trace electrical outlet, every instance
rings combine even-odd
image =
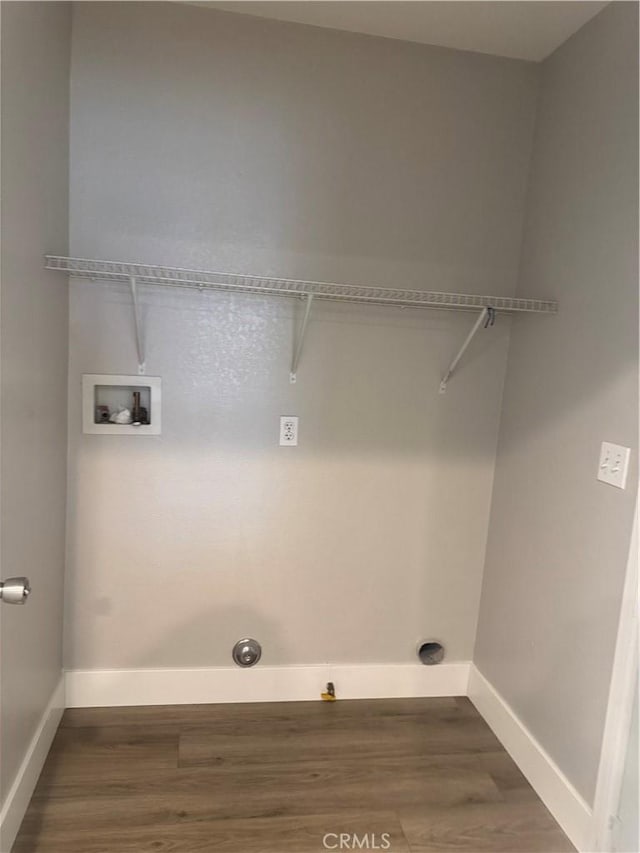
[[[282,416],[280,419],[280,438],[279,442],[280,446],[297,446],[298,442],[298,417],[294,416]]]
[[[630,453],[630,448],[621,446],[607,442],[602,442],[597,477],[598,480],[621,489],[625,489]]]

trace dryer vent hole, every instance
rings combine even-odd
[[[418,657],[422,664],[427,665],[434,665],[439,663],[444,659],[445,651],[443,646],[441,643],[434,641],[428,641],[420,644],[417,651]]]

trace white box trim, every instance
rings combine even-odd
[[[591,850],[593,819],[592,810],[540,744],[494,687],[472,663],[470,670],[468,695],[470,699],[566,834],[579,851]]]
[[[0,812],[0,853],[9,853],[19,830],[64,711],[65,705],[65,679],[62,675],[45,710]]]
[[[318,701],[327,681],[333,681],[339,699],[453,696],[466,696],[470,662],[458,662],[429,667],[418,664],[342,665],[325,665],[258,667],[247,669],[232,667],[170,669],[72,670],[66,672],[67,707],[87,707],[141,705],[291,701]]]
[[[129,435],[144,436],[161,434],[161,412],[162,406],[161,377],[140,375],[82,374],[82,428],[84,434],[107,435]],[[139,426],[95,423],[95,386],[127,386],[148,387],[150,391],[151,424]]]

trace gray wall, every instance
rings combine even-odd
[[[587,801],[593,800],[636,493],[638,419],[638,348],[637,3],[612,3],[544,63],[529,194],[519,289],[525,294],[552,294],[560,300],[560,315],[548,322],[522,320],[514,323],[506,379],[475,661]],[[632,447],[632,465],[626,492],[596,482],[597,461],[602,439]]]
[[[320,306],[314,314],[296,387],[288,384],[294,306],[289,303],[216,294],[156,293],[145,295],[148,373],[163,376],[163,435],[155,439],[81,435],[80,386],[82,372],[137,372],[129,298],[123,289],[75,283],[71,299],[67,666],[83,668],[230,664],[230,645],[248,632],[264,642],[264,663],[412,661],[418,639],[435,635],[447,644],[450,660],[469,660],[474,642],[508,333],[506,321],[480,339],[444,397],[437,394],[439,378],[473,321],[471,316]],[[75,6],[72,62],[71,243],[75,255],[396,286],[509,293],[515,288],[539,69],[530,64],[170,4],[84,3]],[[296,450],[276,446],[280,414],[300,415],[300,445]],[[189,594],[170,594],[177,581]]]
[[[1,471],[0,558],[2,576],[29,574],[34,590],[27,607],[3,607],[1,617],[1,793],[3,802],[61,673],[66,475],[66,382],[68,339],[68,290],[66,280],[42,270],[45,250],[65,251],[68,241],[68,160],[70,5],[59,3],[2,3],[1,19],[2,171],[2,251],[0,304],[1,390]]]

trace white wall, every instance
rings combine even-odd
[[[0,307],[1,461],[0,576],[29,575],[34,591],[25,607],[1,607],[1,797],[3,803],[61,674],[66,476],[67,410],[68,287],[65,278],[43,271],[43,251],[55,249],[65,252],[68,242],[68,162],[70,5],[65,3],[16,2],[2,4],[2,137],[2,249]]]
[[[82,436],[80,413],[81,373],[137,371],[129,299],[122,289],[76,282],[71,295],[68,568],[66,663],[71,668],[229,665],[232,642],[248,633],[264,642],[264,663],[413,661],[416,640],[433,635],[446,643],[451,661],[469,659],[474,641],[508,333],[506,321],[481,337],[444,397],[437,394],[439,378],[474,317],[320,306],[314,315],[296,387],[288,384],[294,306],[290,303],[211,294],[147,293],[147,373],[163,377],[163,435],[157,439]],[[539,69],[530,64],[169,4],[82,3],[75,6],[72,61],[71,250],[77,255],[398,286],[511,294],[515,286]],[[279,414],[300,415],[300,445],[296,450],[276,447]]]
[[[639,805],[640,801],[639,769],[638,764],[640,746],[639,740],[638,687],[636,683],[631,720],[630,731],[626,754],[618,808],[613,828],[613,850],[617,853],[635,853],[640,847]]]
[[[511,339],[475,659],[477,665],[585,799],[593,801],[636,493],[638,433],[638,332],[637,3],[612,3],[543,64],[541,93],[531,173],[519,290],[532,295],[553,292],[560,302],[561,312],[552,323],[516,322]],[[601,440],[632,447],[632,463],[626,492],[595,481]]]

